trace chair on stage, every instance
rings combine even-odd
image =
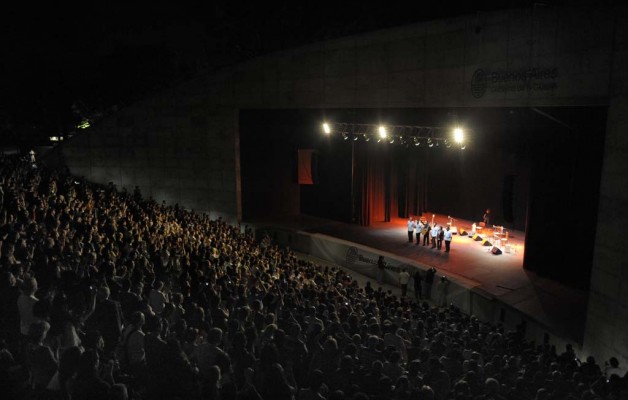
[[[485,223],[483,222],[479,222],[476,227],[476,233],[481,234],[483,233],[483,228],[485,227]]]

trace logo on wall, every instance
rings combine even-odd
[[[477,99],[482,98],[487,92],[491,93],[534,92],[544,92],[556,90],[558,86],[556,80],[558,76],[557,68],[532,68],[520,70],[510,70],[486,71],[480,68],[473,73],[471,81],[471,95]]]
[[[472,77],[471,84],[471,93],[474,98],[479,98],[483,97],[487,89],[487,85],[486,74],[483,69],[477,69],[474,73]]]

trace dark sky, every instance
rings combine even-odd
[[[0,23],[2,61],[0,65],[0,145],[34,139],[39,141],[51,135],[68,133],[82,117],[95,118],[190,77],[201,70],[218,68],[257,55],[316,41],[384,28],[483,11],[519,7],[531,7],[535,2],[507,0],[500,2],[493,1],[455,6],[449,2],[344,2],[306,2],[290,1],[274,2],[216,1],[198,5],[165,5],[158,3],[120,6],[101,2],[95,5],[67,6],[60,5],[34,6],[3,10]]]

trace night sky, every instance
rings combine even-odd
[[[102,2],[96,5],[66,6],[60,5],[7,7],[0,18],[0,40],[2,55],[0,66],[0,145],[29,146],[46,143],[49,136],[68,134],[83,119],[96,120],[157,91],[188,79],[201,70],[217,69],[254,56],[309,43],[373,30],[484,11],[520,7],[532,7],[533,1],[491,1],[454,7],[451,3],[399,2],[273,2],[217,1],[198,6],[151,4],[118,6]]]

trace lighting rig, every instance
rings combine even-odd
[[[371,140],[378,143],[398,144],[407,147],[413,146],[418,147],[441,147],[449,148],[453,146],[461,149],[465,149],[465,132],[461,127],[451,128],[432,126],[402,125],[384,125],[336,122],[323,122],[322,127],[323,133],[328,136],[335,135],[339,136],[348,141],[359,141],[370,142]]]

